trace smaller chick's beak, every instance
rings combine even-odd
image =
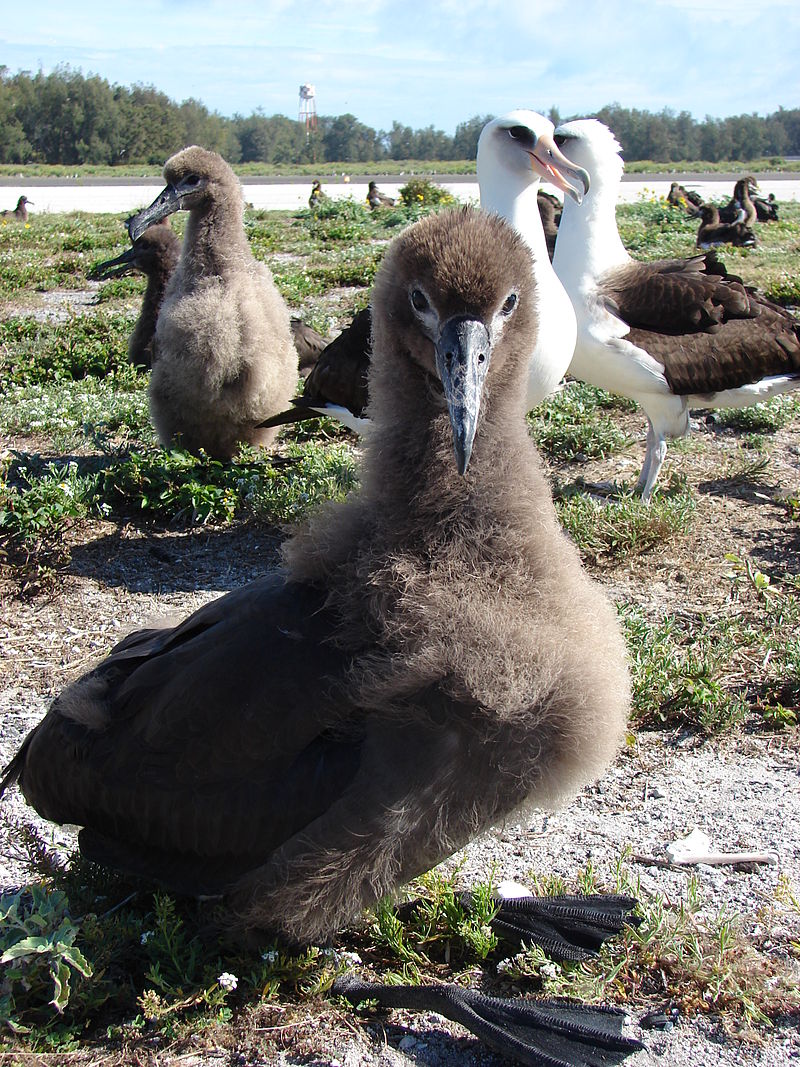
[[[480,320],[460,314],[446,321],[435,346],[436,364],[448,407],[453,434],[457,468],[460,475],[464,475],[469,463],[476,431],[482,395],[489,364],[492,346],[487,328]]]
[[[136,264],[137,254],[135,248],[129,248],[117,257],[101,263],[94,267],[87,276],[92,280],[102,280],[123,276]]]
[[[573,163],[562,153],[551,136],[545,134],[538,137],[532,153],[532,163],[544,178],[580,204],[590,188],[590,179],[587,171]]]
[[[181,191],[174,185],[168,184],[164,189],[149,206],[138,213],[128,218],[125,222],[131,241],[135,241],[147,228],[179,210],[181,206]]]

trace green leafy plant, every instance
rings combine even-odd
[[[0,963],[2,980],[0,984],[0,1022],[18,1032],[26,1029],[23,1019],[29,1013],[40,1016],[43,1004],[61,1015],[69,1002],[71,993],[71,979],[77,976],[87,979],[93,975],[92,967],[75,943],[81,926],[69,915],[69,904],[65,894],[35,885],[19,891],[0,895]]]
[[[408,207],[429,207],[448,206],[456,203],[455,198],[446,190],[436,183],[426,178],[413,178],[398,190],[402,203]]]

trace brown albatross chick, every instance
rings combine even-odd
[[[64,691],[23,745],[6,774],[46,819],[79,824],[84,855],[189,894],[225,893],[232,921],[240,930],[267,929],[299,942],[328,937],[382,895],[427,869],[514,810],[554,802],[601,773],[621,743],[630,698],[625,649],[615,613],[602,592],[583,572],[576,549],[562,532],[524,417],[525,386],[536,321],[529,247],[500,218],[467,208],[430,217],[404,233],[388,252],[373,289],[372,431],[367,440],[361,490],[343,504],[330,505],[286,546],[285,569],[210,603],[176,627],[130,634],[96,669]]]
[[[330,338],[325,337],[297,317],[291,317],[290,324],[295,348],[297,352],[299,373],[302,377],[307,377],[316,364],[321,354],[330,342]]]
[[[137,240],[147,227],[180,209],[190,212],[180,261],[169,282],[156,325],[153,368],[149,390],[151,416],[163,446],[179,443],[192,452],[202,449],[217,459],[231,459],[242,441],[254,445],[268,445],[277,431],[258,428],[257,424],[286,406],[297,384],[297,357],[289,324],[289,314],[267,267],[254,259],[244,232],[242,190],[230,166],[217,154],[193,145],[168,159],[163,172],[168,185],[151,206],[128,221],[131,240]]]
[[[561,530],[524,416],[528,363],[537,325],[529,247],[499,217],[465,209],[428,218],[402,235],[388,252],[373,289],[373,356],[370,375],[371,419],[361,490],[342,505],[330,505],[285,548],[285,569],[225,596],[173,628],[142,630],[124,639],[98,667],[64,691],[25,742],[6,773],[45,818],[81,825],[80,848],[87,857],[193,895],[225,894],[234,930],[270,930],[297,942],[328,937],[382,895],[433,865],[514,810],[555,802],[604,770],[624,732],[629,693],[624,645],[612,606],[582,571],[577,552]],[[631,1050],[616,1015],[534,1003],[529,1044],[539,1054],[569,1047],[569,1063],[597,1062],[571,1050],[602,1044],[606,1063]],[[474,1021],[476,1010],[493,1020],[475,1030],[502,1051],[518,1054],[521,1030],[517,1014],[451,989],[434,1008]]]
[[[697,247],[706,249],[726,244],[741,247],[753,247],[756,243],[755,235],[749,225],[742,221],[730,222],[720,222],[720,212],[714,204],[704,204],[698,209],[701,221],[696,240]]]
[[[598,775],[613,755],[624,730],[629,695],[624,646],[614,612],[599,589],[583,573],[576,550],[562,533],[524,418],[524,383],[535,324],[528,249],[509,227],[493,216],[462,210],[430,218],[400,237],[388,254],[373,292],[374,346],[370,383],[373,430],[367,443],[361,490],[343,504],[330,506],[287,544],[285,569],[203,607],[178,627],[134,632],[99,667],[64,691],[15,759],[11,775],[46,818],[83,825],[82,844],[95,857],[153,877],[183,892],[228,891],[242,923],[274,928],[298,939],[326,936],[356,915],[364,904],[418,873],[521,804],[551,801]]]
[[[99,280],[121,277],[133,271],[139,271],[147,277],[147,283],[140,314],[128,342],[128,353],[131,364],[148,369],[152,366],[154,341],[157,320],[167,285],[177,265],[180,256],[181,242],[166,220],[147,228],[130,248],[117,257],[99,264],[92,272],[92,277]]]

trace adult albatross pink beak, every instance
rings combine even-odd
[[[543,133],[534,138],[528,127],[520,126],[509,129],[510,136],[519,142],[528,153],[531,159],[531,168],[579,204],[590,189],[590,180],[588,172],[571,161],[560,151],[551,134]]]

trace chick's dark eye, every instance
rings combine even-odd
[[[519,125],[509,128],[508,132],[511,137],[516,140],[523,140],[530,139],[531,133],[529,129],[524,126]]]
[[[410,295],[411,302],[414,309],[420,312],[426,310],[429,306],[428,300],[420,289],[413,289]]]
[[[200,180],[199,176],[195,174],[189,174],[184,180],[184,184],[189,185],[197,185]]]
[[[510,315],[514,309],[518,301],[518,298],[516,294],[512,293],[507,298],[501,308],[501,313],[506,316]]]
[[[563,134],[556,133],[553,138],[555,143],[558,147],[562,147],[566,142],[568,138]]]

